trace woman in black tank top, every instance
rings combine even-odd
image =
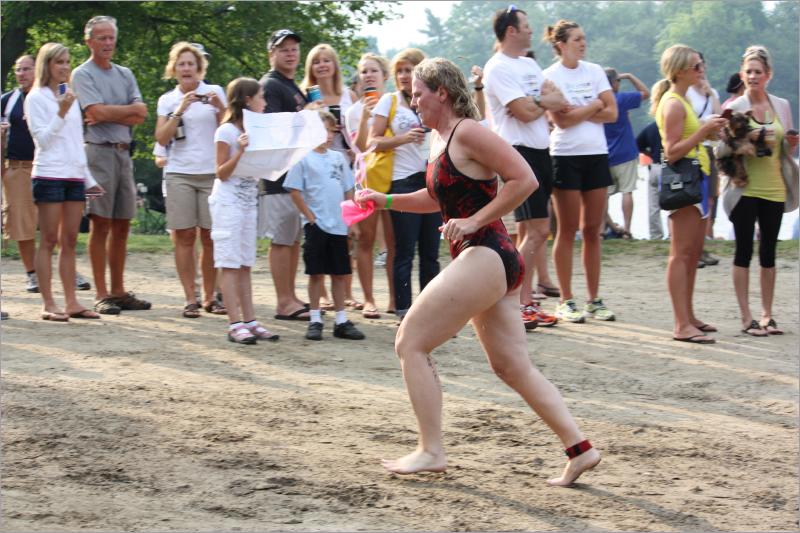
[[[442,401],[441,388],[430,353],[457,333],[470,320],[495,372],[526,401],[555,432],[563,444],[570,459],[562,475],[549,481],[553,485],[567,486],[600,461],[600,455],[582,435],[558,391],[529,361],[524,327],[519,317],[519,281],[524,267],[499,217],[521,203],[538,185],[527,163],[510,145],[475,121],[478,116],[463,75],[451,61],[437,58],[422,62],[414,71],[412,106],[417,108],[423,124],[435,130],[427,172],[427,188],[409,194],[387,195],[368,190],[362,191],[357,200],[363,204],[372,200],[380,207],[419,213],[441,211],[443,217],[442,234],[450,243],[453,261],[426,286],[401,323],[395,345],[420,430],[419,443],[415,451],[396,460],[383,460],[383,466],[394,473],[439,472],[446,470],[447,462],[442,443],[441,411]],[[496,175],[505,176],[506,184],[498,194]]]

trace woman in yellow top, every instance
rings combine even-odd
[[[714,327],[704,323],[695,317],[692,303],[698,262],[703,250],[705,221],[708,216],[708,175],[710,168],[708,154],[700,145],[707,137],[720,129],[727,121],[717,115],[712,115],[701,125],[686,97],[688,87],[698,82],[704,71],[704,64],[696,51],[684,45],[674,45],[663,52],[660,62],[661,70],[666,79],[660,82],[653,95],[655,117],[662,140],[664,161],[675,163],[685,157],[698,158],[703,174],[703,197],[701,203],[671,211],[669,218],[671,244],[667,275],[667,284],[673,306],[674,320],[673,339],[679,341],[708,344],[716,341],[705,333],[717,331]]]
[[[796,166],[791,156],[798,144],[798,135],[792,124],[792,115],[788,101],[768,94],[766,88],[772,76],[771,58],[767,48],[752,45],[744,52],[740,75],[746,87],[745,94],[730,104],[730,109],[743,113],[751,110],[750,127],[755,130],[764,129],[770,152],[762,151],[754,156],[747,156],[745,162],[748,179],[746,186],[741,188],[728,184],[723,201],[733,224],[736,240],[736,248],[733,271],[734,287],[741,312],[742,332],[755,336],[783,333],[778,327],[772,315],[776,274],[775,267],[775,250],[783,213],[797,209],[797,177]],[[760,228],[759,252],[762,311],[760,323],[753,319],[748,303],[749,268],[753,250],[753,232],[757,220]],[[782,164],[788,164],[787,171],[782,171]]]

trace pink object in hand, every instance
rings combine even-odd
[[[342,217],[345,223],[349,226],[351,226],[356,223],[369,217],[375,210],[375,202],[371,200],[367,202],[366,207],[362,208],[352,200],[346,200],[341,202]]]

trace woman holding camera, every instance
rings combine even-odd
[[[216,169],[214,135],[227,104],[223,89],[216,85],[209,85],[202,81],[206,73],[208,62],[202,51],[187,42],[179,42],[172,47],[165,70],[164,79],[175,79],[179,85],[159,98],[157,109],[158,115],[155,136],[158,143],[166,147],[172,141],[169,158],[165,170],[167,227],[174,232],[176,268],[185,294],[184,318],[196,318],[200,316],[200,304],[197,300],[195,289],[194,244],[199,234],[202,247],[200,256],[203,290],[203,307],[208,313],[225,314],[225,309],[214,296],[215,274],[208,198],[212,190]]]
[[[753,156],[745,156],[747,179],[745,187],[737,187],[729,178],[723,197],[723,205],[734,227],[736,247],[733,271],[734,288],[741,313],[742,333],[754,336],[778,335],[783,333],[773,318],[772,311],[776,280],[775,253],[783,213],[796,209],[798,205],[798,170],[792,156],[798,144],[798,131],[793,129],[791,108],[788,101],[767,93],[767,86],[772,76],[772,61],[768,50],[761,46],[750,46],[743,55],[740,76],[746,88],[745,93],[730,104],[727,109],[742,113],[751,112],[749,127],[753,130],[763,130],[767,144]],[[759,257],[762,312],[760,321],[754,320],[749,307],[749,266],[753,251],[753,232],[757,220],[760,230]],[[717,154],[724,155],[724,142]]]
[[[394,312],[395,302],[393,278],[394,252],[394,234],[390,214],[384,210],[378,210],[359,223],[360,234],[357,244],[356,260],[359,279],[364,296],[364,307],[362,313],[365,318],[379,318],[380,314],[376,304],[373,289],[373,250],[378,233],[378,223],[380,219],[386,250],[385,266],[388,280],[389,296],[389,311]],[[384,92],[385,84],[389,76],[389,62],[383,57],[370,52],[363,55],[360,59],[357,67],[360,84],[364,91],[363,97],[350,107],[346,115],[346,125],[347,135],[354,150],[358,153],[366,152],[369,148],[367,141],[373,120],[371,114]]]
[[[37,206],[40,241],[35,260],[40,292],[43,300],[42,320],[65,322],[70,318],[85,319],[99,319],[100,315],[80,305],[76,298],[75,250],[81,218],[87,197],[96,197],[104,192],[89,172],[83,142],[83,122],[79,106],[75,102],[76,97],[67,84],[71,71],[69,50],[59,43],[47,43],[40,48],[36,61],[34,85],[24,103],[25,117],[35,145],[32,173],[33,198]],[[59,244],[59,273],[62,281],[66,305],[63,311],[55,304],[51,288],[52,272],[51,256],[55,245]]]
[[[376,144],[376,151],[393,151],[391,186],[389,192],[393,194],[411,193],[425,188],[425,172],[429,150],[424,150],[427,133],[411,104],[412,79],[414,68],[425,59],[423,52],[413,47],[400,51],[392,60],[391,67],[397,91],[381,96],[372,113],[373,118],[368,144]],[[439,272],[439,251],[441,216],[439,212],[420,214],[392,210],[391,216],[395,239],[395,251],[393,274],[395,293],[396,313],[401,320],[410,307],[412,299],[411,276],[415,248],[419,248],[419,286],[420,292]],[[387,128],[391,128],[391,137],[385,134]]]
[[[663,52],[660,62],[661,71],[665,78],[654,87],[652,98],[657,123],[663,146],[662,160],[674,165],[683,158],[698,159],[702,173],[702,202],[670,211],[669,220],[671,243],[667,274],[667,284],[672,302],[675,321],[673,332],[673,340],[704,344],[714,343],[715,339],[705,334],[717,331],[714,327],[704,323],[695,317],[692,304],[697,267],[703,248],[705,232],[705,219],[709,216],[708,187],[710,168],[708,153],[701,143],[725,124],[727,120],[717,115],[711,115],[701,124],[686,96],[688,88],[703,78],[705,65],[697,51],[683,45],[674,45]]]

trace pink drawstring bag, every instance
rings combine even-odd
[[[341,202],[342,217],[345,223],[349,226],[351,226],[356,223],[369,217],[375,210],[375,201],[368,201],[366,207],[362,208],[352,200],[346,200]]]

